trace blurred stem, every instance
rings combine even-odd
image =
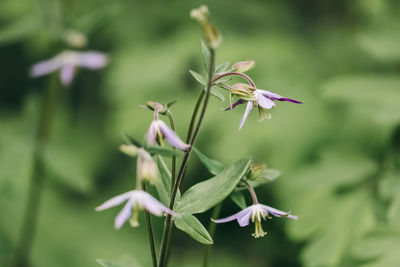
[[[45,179],[44,174],[44,168],[43,155],[49,136],[54,108],[56,100],[57,84],[57,77],[54,73],[50,78],[49,82],[42,104],[39,125],[34,147],[33,161],[26,205],[21,229],[19,242],[17,243],[14,262],[11,266],[20,267],[24,267],[29,266],[29,260],[32,248],[38,217],[40,206],[40,201],[43,189]]]
[[[204,97],[205,93],[204,89],[203,91],[202,89],[201,94],[200,94],[194,109],[190,123],[188,132],[186,140],[186,143],[189,143],[192,136],[192,134],[193,130],[197,115],[198,111],[200,107],[200,105]]]
[[[172,193],[169,208],[173,210],[178,190],[181,186],[184,179],[184,175],[187,164],[194,144],[197,138],[208,105],[212,83],[212,78],[214,74],[215,64],[215,50],[210,47],[210,63],[208,79],[205,96],[199,119],[190,140],[189,144],[190,146],[186,152],[182,161],[178,175]],[[167,253],[170,249],[171,234],[173,226],[172,221],[172,216],[167,213],[165,224],[163,237],[161,246],[161,250],[159,266],[162,267],[167,266],[167,261],[168,257]],[[197,112],[198,108],[195,108],[194,112]]]
[[[151,219],[150,214],[145,208],[145,211],[146,223],[147,227],[149,240],[151,251],[152,258],[153,264],[154,267],[157,267],[157,258],[155,246],[153,231]],[[146,191],[146,186],[144,182],[142,184],[143,191],[147,192]]]
[[[209,264],[209,258],[211,253],[212,247],[212,245],[206,245],[205,248],[204,258],[203,263],[203,267],[207,267]],[[215,234],[216,230],[216,222],[215,224],[212,220],[209,225],[208,231],[212,239],[214,239]],[[211,216],[213,218],[218,218],[222,207],[222,202],[220,202],[213,210],[213,212]]]
[[[259,204],[258,201],[256,194],[253,188],[246,180],[242,180],[242,181],[246,186],[248,190],[251,195],[253,202],[254,206],[255,205]]]
[[[173,189],[173,187],[174,183],[175,185],[176,167],[176,156],[172,156],[171,165],[171,193]],[[167,113],[169,120],[171,129],[175,132],[176,128],[175,129],[175,124],[172,112],[169,109]],[[175,147],[171,148],[175,151],[176,149]]]

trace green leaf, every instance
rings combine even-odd
[[[127,144],[132,144],[138,147],[142,147],[142,144],[136,139],[131,136],[126,134],[122,134],[123,139],[124,139]]]
[[[145,149],[151,154],[154,155],[159,155],[167,157],[178,156],[182,156],[183,154],[183,152],[181,150],[177,149],[171,149],[159,146],[150,146]]]
[[[107,260],[102,259],[98,259],[95,261],[104,267],[125,267],[122,265],[111,262]]]
[[[230,196],[231,198],[234,202],[236,204],[242,209],[246,208],[247,205],[246,204],[245,197],[243,193],[238,191],[234,191]]]
[[[174,105],[174,104],[178,102],[178,100],[173,100],[167,103],[167,107],[169,108]]]
[[[210,92],[210,94],[217,98],[222,102],[225,102],[225,98],[215,87],[211,87]]]
[[[171,193],[171,174],[162,158],[160,156],[156,156],[156,161],[159,171],[160,175],[160,179],[157,179],[154,185],[161,201],[163,204],[168,205],[170,201]]]
[[[177,228],[183,231],[197,241],[203,244],[213,244],[213,242],[212,238],[209,234],[208,232],[198,219],[194,216],[190,214],[184,213],[179,213],[180,216],[174,218],[174,222]]]
[[[230,63],[231,62],[226,62],[222,63],[217,66],[216,65],[215,73],[222,73],[227,71],[229,67]]]
[[[202,75],[192,70],[189,70],[190,74],[194,77],[195,80],[201,84],[201,85],[206,86],[207,82],[205,77]]]
[[[252,160],[251,158],[246,158],[238,161],[227,168],[216,176],[212,178],[194,185],[185,192],[177,203],[177,211],[183,213],[191,213],[189,214],[201,213],[209,209],[217,204],[227,197],[235,188],[238,183],[244,176],[247,171]]]
[[[202,41],[201,43],[203,56],[204,62],[204,66],[207,74],[208,76],[208,72],[210,64],[210,52],[206,44]]]
[[[198,150],[197,148],[193,147],[193,150],[195,153],[197,155],[204,166],[211,174],[216,175],[223,171],[224,169],[224,168],[223,164],[216,160],[211,159],[209,158]]]

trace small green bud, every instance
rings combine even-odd
[[[85,35],[78,31],[71,29],[64,31],[63,36],[62,36],[66,43],[71,46],[77,48],[81,48],[86,46],[88,42],[87,38]]]
[[[255,67],[255,61],[251,60],[247,60],[249,61],[242,61],[235,63],[232,67],[232,71],[238,72],[242,73],[248,71],[253,68]]]
[[[257,163],[259,164],[251,164],[251,165],[248,172],[247,177],[247,178],[251,180],[255,180],[261,177],[263,173],[263,172],[266,168],[266,165],[262,163]]]
[[[137,155],[138,151],[138,147],[135,147],[137,146],[131,144],[129,145],[124,144],[120,146],[120,151],[129,156],[134,157]]]
[[[210,13],[207,7],[208,6],[203,5],[198,8],[194,9],[191,10],[190,15],[191,18],[199,22],[203,29],[206,39],[208,46],[214,49],[215,49],[219,46],[222,41],[222,36],[218,30],[209,20]]]

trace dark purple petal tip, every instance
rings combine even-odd
[[[275,100],[282,101],[287,101],[293,103],[302,104],[304,103],[293,99],[287,98],[280,98]]]

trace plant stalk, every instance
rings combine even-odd
[[[209,266],[209,261],[212,248],[212,245],[206,245],[205,248],[204,258],[203,263],[203,267],[205,267]],[[214,239],[217,224],[215,222],[211,221],[209,225],[208,231],[212,239]],[[220,202],[213,210],[211,217],[214,218],[218,218],[222,207],[222,202]]]
[[[151,219],[150,214],[147,210],[145,210],[145,214],[146,222],[148,233],[149,240],[151,251],[153,266],[153,267],[157,267],[157,258],[155,246],[154,237]],[[144,181],[142,184],[143,191],[147,192],[146,191],[146,187]]]

